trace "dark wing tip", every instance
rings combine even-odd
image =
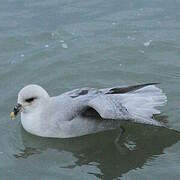
[[[146,84],[132,85],[134,86],[121,87],[113,88],[109,90],[106,94],[121,94],[137,90],[147,86],[161,84],[159,83],[144,83]]]

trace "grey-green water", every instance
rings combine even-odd
[[[125,126],[125,131],[118,143],[113,143],[120,132],[117,131],[106,132],[73,139],[49,139],[33,136],[24,131],[20,124],[20,117],[15,121],[11,122],[8,115],[16,101],[18,91],[24,86],[31,83],[41,84],[51,95],[57,95],[65,91],[84,86],[101,87],[106,87],[147,82],[160,82],[160,86],[168,96],[168,103],[166,107],[162,107],[163,115],[162,119],[168,121],[169,127],[180,131],[180,10],[180,1],[170,0],[134,0],[114,0],[110,1],[100,0],[85,1],[81,0],[31,0],[27,1],[19,0],[0,0],[0,115],[0,178],[8,180],[22,180],[88,179],[125,179],[129,180],[140,179],[180,179],[180,134],[172,130],[158,128],[147,126],[131,124]]]

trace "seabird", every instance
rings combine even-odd
[[[147,84],[142,84],[124,87],[118,87],[99,89],[87,87],[73,90],[54,97],[50,97],[46,90],[41,87],[42,86],[31,84],[22,88],[18,94],[17,104],[14,108],[10,115],[11,119],[14,119],[19,112],[21,113],[21,122],[24,129],[30,133],[38,136],[45,137],[64,138],[75,137],[98,132],[111,129],[119,128],[123,120],[126,121],[147,124],[157,126],[164,126],[163,124],[153,118],[153,114],[159,114],[160,112],[156,107],[164,105],[167,100],[166,96],[161,89],[156,86],[157,83],[149,83]]]

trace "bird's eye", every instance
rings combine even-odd
[[[33,98],[29,98],[25,100],[26,102],[30,103],[36,99],[38,98],[35,97],[31,97]]]

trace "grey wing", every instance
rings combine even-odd
[[[85,87],[85,88],[76,89],[72,91],[66,92],[65,94],[74,99],[75,104],[74,109],[76,109],[77,113],[84,113],[85,111],[89,114],[92,113],[92,109],[94,109],[102,118],[107,119],[126,119],[130,118],[130,116],[126,108],[120,103],[120,99],[115,96],[110,94],[110,92],[114,92],[114,88],[98,89]],[[93,114],[94,116],[94,112],[93,110]],[[125,88],[120,88],[123,89]]]
[[[117,98],[117,95],[115,96],[107,93],[112,90],[112,88],[102,89],[98,89],[85,87],[85,88],[76,89],[65,93],[62,95],[65,95],[69,97],[73,100],[73,111],[76,112],[76,115],[83,114],[83,115],[94,116],[94,115],[99,116],[104,119],[125,119],[130,118],[129,114],[127,110],[120,102],[119,98]]]
[[[104,119],[110,119],[127,120],[145,124],[149,124],[158,126],[162,126],[161,124],[152,118],[152,114],[157,114],[161,111],[157,111],[154,107],[159,105],[163,105],[166,98],[162,93],[160,89],[154,86],[157,83],[151,83],[147,84],[142,84],[133,86],[123,87],[108,88],[104,89],[84,88],[78,89],[65,93],[67,95],[76,101],[75,106],[76,112],[79,114],[93,110]]]

